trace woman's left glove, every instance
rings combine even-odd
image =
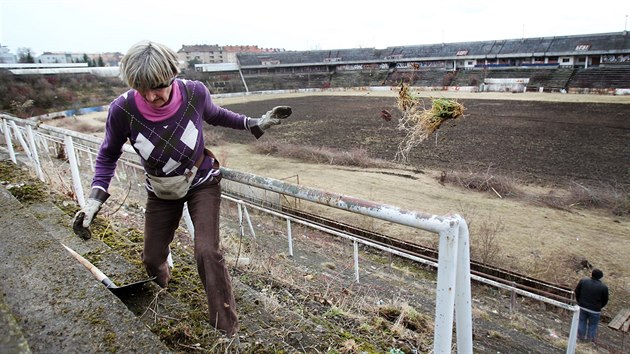
[[[260,118],[249,118],[247,122],[247,127],[257,139],[264,134],[264,131],[274,125],[281,124],[281,120],[289,117],[292,113],[292,108],[289,106],[276,106]]]
[[[89,227],[100,209],[103,203],[108,199],[110,194],[101,189],[93,187],[84,207],[78,212],[76,214],[73,221],[73,230],[75,234],[84,239],[88,239],[91,238],[91,233]]]

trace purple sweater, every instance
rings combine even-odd
[[[142,116],[134,101],[134,90],[130,90],[115,99],[110,106],[106,123],[105,137],[97,156],[92,186],[107,191],[118,161],[122,153],[123,144],[128,141],[139,156],[146,173],[156,176],[171,176],[182,175],[192,168],[204,149],[202,125],[203,121],[215,126],[220,126],[243,130],[247,129],[247,117],[225,109],[213,103],[206,87],[200,81],[176,80],[173,85],[179,85],[182,98],[182,105],[172,117],[160,122],[152,122]],[[192,185],[196,186],[213,175],[217,175],[219,171],[212,168],[214,160],[206,155]],[[151,190],[150,184],[146,186]]]

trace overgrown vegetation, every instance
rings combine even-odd
[[[175,263],[168,289],[157,290],[152,298],[136,314],[174,352],[224,352],[256,353],[279,352],[381,353],[386,352],[406,353],[430,350],[434,326],[429,316],[405,302],[386,302],[374,307],[373,292],[347,286],[341,275],[346,269],[339,269],[333,261],[322,262],[323,272],[332,272],[333,276],[316,273],[307,279],[308,286],[299,283],[304,276],[290,259],[254,238],[241,239],[231,231],[238,229],[235,225],[222,229],[224,251],[228,259],[233,259],[239,254],[255,258],[255,265],[247,267],[236,267],[230,262],[241,325],[238,341],[224,337],[211,326],[207,317],[206,297],[198,276],[193,254],[192,241],[183,229],[179,229],[171,248]],[[111,252],[121,256],[135,269],[125,273],[124,278],[113,278],[114,282],[122,284],[145,278],[141,257],[143,242],[142,231],[128,221],[122,224],[110,217],[120,206],[113,202],[107,204],[92,224],[93,238],[109,246]],[[10,161],[1,161],[0,166],[0,179],[9,183],[23,183],[30,179],[28,170],[18,167]],[[71,218],[79,208],[68,198],[67,193],[60,194],[43,194],[42,199],[50,198]],[[103,262],[103,250],[85,254],[93,263]],[[376,293],[376,298],[381,299],[388,295]],[[224,213],[234,212],[226,205]],[[38,180],[28,184],[43,185]],[[98,315],[94,314],[94,321],[98,321]],[[265,232],[276,233],[268,228]],[[226,215],[228,220],[236,218]]]
[[[180,229],[171,249],[175,263],[168,289],[159,291],[145,309],[137,314],[168,347],[177,352],[226,352],[255,353],[303,351],[308,352],[352,353],[382,353],[391,350],[404,353],[429,350],[433,333],[433,324],[429,315],[424,314],[406,303],[386,303],[375,307],[362,291],[345,288],[344,282],[318,274],[309,278],[309,286],[299,285],[300,274],[290,260],[254,239],[239,240],[239,236],[223,230],[223,247],[228,259],[234,259],[239,245],[247,255],[256,259],[255,266],[231,269],[241,325],[240,343],[225,337],[213,329],[208,320],[205,293],[199,280],[192,252],[192,241]],[[134,228],[120,228],[103,216],[99,216],[94,224],[93,237],[102,241],[141,271],[140,255],[142,248],[141,232]],[[337,271],[330,263],[322,266],[331,271]],[[76,210],[67,210],[70,217]]]
[[[19,117],[29,117],[48,113],[89,107],[106,105],[129,88],[117,77],[103,77],[90,74],[36,75],[14,75],[6,69],[0,69],[0,110]],[[188,69],[180,75],[184,77],[203,81],[204,75]]]
[[[19,117],[26,117],[53,112],[108,104],[118,95],[125,91],[126,87],[119,78],[103,77],[87,74],[41,75],[13,75],[8,70],[0,69],[0,111],[4,111]]]

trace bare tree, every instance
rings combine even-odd
[[[34,63],[35,61],[34,62],[33,52],[31,48],[18,48],[17,50],[18,62],[21,63]]]

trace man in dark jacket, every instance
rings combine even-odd
[[[602,308],[608,303],[609,296],[608,287],[600,280],[603,276],[603,272],[597,268],[592,270],[591,278],[584,278],[580,280],[575,290],[576,299],[580,309],[578,329],[578,338],[581,340],[594,341],[596,336]]]

